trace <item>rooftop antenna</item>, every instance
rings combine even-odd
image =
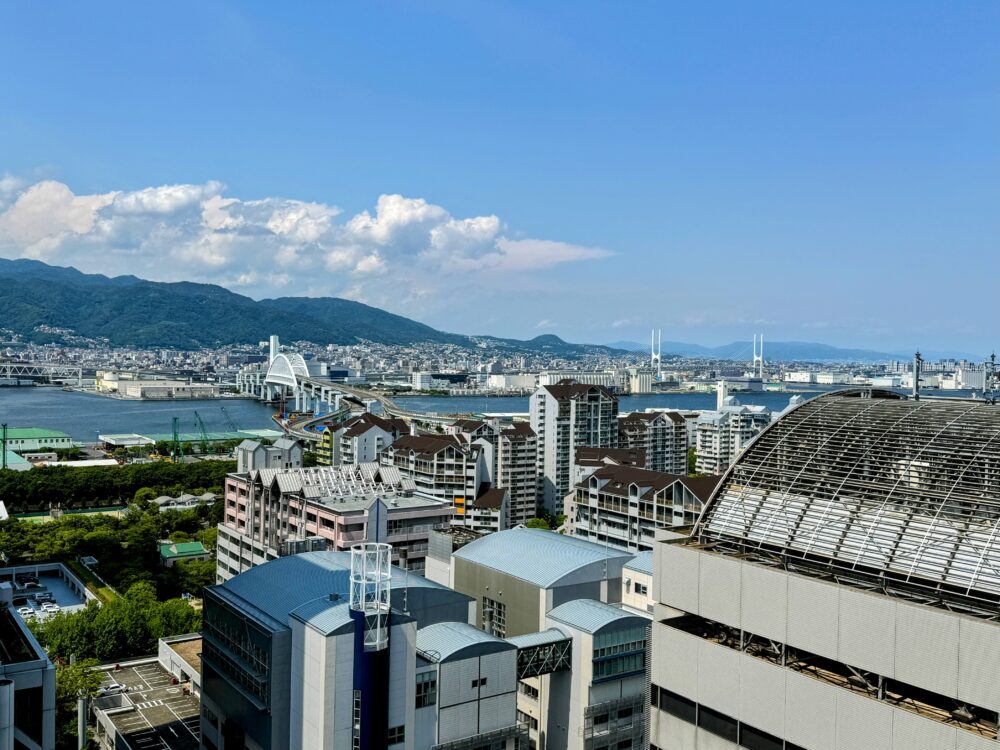
[[[914,366],[912,390],[912,396],[915,401],[919,399],[919,387],[921,364],[923,360],[919,351],[917,351],[914,356]]]
[[[754,334],[753,347],[753,362],[752,369],[754,374],[757,374],[760,379],[763,380],[764,374],[763,344],[764,338],[762,332],[759,336],[759,350],[758,347],[758,334]]]

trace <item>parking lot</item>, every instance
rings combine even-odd
[[[199,725],[200,705],[197,697],[184,694],[184,686],[174,683],[171,675],[155,662],[108,672],[102,685],[114,692],[118,684],[128,688],[122,695],[96,699],[95,706],[99,711],[103,704],[109,720],[133,750],[196,750],[199,746]]]
[[[58,574],[43,572],[36,576],[20,576],[18,589],[15,593],[16,608],[24,619],[38,618],[44,619],[56,611],[71,612],[81,609],[86,605],[84,601]],[[58,609],[52,612],[46,611],[45,604],[55,605]]]

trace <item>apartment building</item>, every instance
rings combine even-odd
[[[489,487],[488,453],[480,442],[469,443],[455,435],[403,435],[381,454],[381,464],[395,468],[412,483],[416,491],[425,496],[436,498],[442,502],[455,507],[456,522],[460,522],[468,504],[472,502]]]
[[[537,436],[529,424],[522,422],[516,422],[500,431],[497,443],[497,469],[494,482],[496,487],[506,490],[509,495],[509,513],[511,525],[523,524],[537,516],[538,507],[537,502],[538,483],[537,468],[538,444]]]
[[[771,423],[772,416],[768,407],[741,405],[735,397],[728,396],[719,410],[704,412],[697,419],[696,434],[696,471],[701,474],[714,475],[723,473],[753,439]]]
[[[578,449],[585,446],[600,447],[616,447],[618,443],[618,400],[605,386],[584,384],[569,380],[562,380],[556,384],[542,386],[532,396],[530,402],[530,424],[538,439],[538,457],[536,471],[540,478],[539,504],[552,515],[563,513],[563,500],[573,486],[573,461]]]
[[[301,444],[291,438],[284,437],[279,439],[271,445],[267,445],[258,441],[244,440],[236,447],[237,467],[237,473],[243,474],[255,469],[293,469],[302,467],[303,449]]]
[[[619,418],[619,447],[644,450],[646,460],[645,469],[676,474],[687,474],[688,432],[684,416],[675,410],[662,412],[634,412]]]
[[[691,477],[613,464],[609,464],[596,469],[583,481],[576,485],[575,493],[567,503],[567,523],[571,534],[577,537],[635,552],[653,549],[656,530],[694,524],[721,477]]]
[[[435,498],[418,494],[412,481],[393,467],[369,464],[291,469],[256,469],[243,474],[231,474],[226,478],[224,518],[218,526],[217,581],[222,582],[255,566],[288,554],[324,549],[345,550],[357,543],[367,541],[392,541],[396,563],[415,572],[422,572],[430,531],[449,524],[453,511],[452,505]]]
[[[367,412],[339,423],[326,425],[317,453],[319,464],[334,466],[378,462],[380,454],[399,437],[409,433],[409,428],[405,421],[397,418],[387,418]]]

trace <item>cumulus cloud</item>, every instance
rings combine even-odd
[[[335,205],[275,197],[244,199],[226,194],[223,183],[169,185],[78,196],[63,182],[48,180],[29,184],[7,173],[0,177],[0,256],[39,258],[47,262],[110,275],[129,273],[156,280],[189,280],[220,283],[256,297],[280,294],[337,295],[384,305],[390,301],[427,305],[479,285],[500,289],[510,283],[510,274],[536,273],[560,265],[608,257],[608,251],[561,242],[512,236],[498,216],[453,217],[445,208],[421,199],[392,194],[380,195],[373,209],[347,216]]]

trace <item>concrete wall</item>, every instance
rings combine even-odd
[[[996,750],[1000,744],[952,724],[945,724],[843,688],[657,623],[653,629],[653,652],[652,679],[655,684],[809,750]],[[707,747],[731,748],[736,746],[696,730],[693,726],[659,710],[653,710],[651,740],[660,747],[681,750],[703,750]]]
[[[482,621],[482,598],[485,596],[506,604],[506,638],[536,632],[543,629],[542,593],[540,589],[532,584],[461,558],[452,557],[453,589],[473,597],[476,609],[474,625],[479,627]]]
[[[1000,623],[988,621],[751,563],[675,544],[657,544],[654,553],[655,586],[658,602],[902,682],[995,711],[1000,709]]]

